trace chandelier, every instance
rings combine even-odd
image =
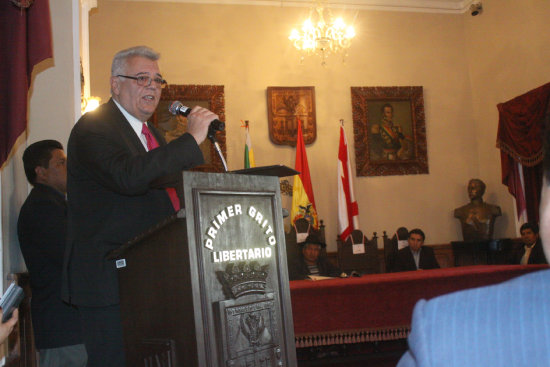
[[[334,20],[331,12],[329,8],[324,8],[320,1],[317,1],[310,11],[309,17],[304,22],[300,31],[293,29],[290,34],[289,38],[297,49],[304,52],[308,55],[314,54],[322,57],[322,66],[326,65],[326,60],[329,55],[341,53],[344,60],[346,56],[346,51],[355,35],[355,31],[353,26],[347,26],[341,17]],[[328,24],[325,20],[325,9],[328,17]]]

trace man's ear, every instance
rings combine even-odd
[[[47,169],[41,166],[36,166],[35,169],[36,177],[36,181],[41,183],[44,182],[47,177],[46,170]]]
[[[113,95],[117,95],[117,97],[120,93],[120,78],[115,76],[111,76],[110,79],[111,93],[112,91]]]

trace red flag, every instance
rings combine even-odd
[[[338,156],[338,216],[339,234],[342,241],[344,242],[354,229],[358,229],[358,206],[354,196],[353,185],[351,178],[351,168],[349,162],[349,153],[346,136],[343,127],[340,127],[340,138]]]
[[[318,220],[312,186],[307,157],[301,127],[301,121],[298,119],[298,128],[296,150],[296,154],[295,169],[301,173],[298,175],[294,176],[293,192],[291,214],[292,223],[294,223],[297,219],[304,218],[308,219],[312,227],[316,229],[318,228]]]
[[[0,166],[5,162],[16,140],[26,129],[27,115],[28,89],[30,85],[33,67],[43,60],[53,56],[51,35],[50,12],[48,0],[35,0],[30,7],[23,9],[6,0],[0,2],[0,58],[0,117]]]

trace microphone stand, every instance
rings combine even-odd
[[[215,136],[216,132],[212,129],[210,127],[207,136],[214,146],[219,156],[224,168],[224,169],[227,174],[228,170],[227,165],[224,157]]]

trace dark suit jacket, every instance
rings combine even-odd
[[[413,255],[411,251],[409,246],[408,246],[398,251],[394,267],[394,271],[398,272],[403,271],[408,271],[417,270]],[[434,252],[432,248],[428,246],[422,246],[420,251],[419,266],[420,269],[431,269],[440,268],[435,256]]]
[[[528,264],[546,264],[548,263],[545,256],[540,238],[536,242],[531,252],[528,260]],[[525,247],[521,246],[512,253],[511,258],[512,256],[511,263],[514,264],[519,264],[525,252]]]
[[[32,293],[31,314],[35,342],[37,349],[47,349],[78,344],[82,343],[80,321],[77,310],[73,307],[63,302],[61,298],[61,287],[62,269],[66,238],[67,216],[67,207],[65,197],[53,188],[42,184],[36,184],[25,201],[21,209],[18,220],[18,234],[20,246],[30,277],[30,284]]]
[[[109,252],[160,221],[175,213],[165,187],[175,187],[178,192],[182,193],[181,170],[204,163],[200,149],[193,137],[187,133],[167,144],[155,128],[149,127],[161,147],[147,153],[140,140],[115,103],[111,100],[93,112],[85,114],[72,129],[68,144],[68,239],[65,257],[62,297],[73,304],[92,307],[113,305],[119,302],[117,275],[114,260],[106,259]]]
[[[429,367],[436,366],[455,367],[520,366],[524,367],[539,366],[550,366],[550,324],[547,320],[550,310],[550,270],[540,270],[497,285],[466,290],[434,298],[428,301],[420,300],[416,305],[413,312],[411,333],[408,338],[409,350],[400,360],[398,367]]]

